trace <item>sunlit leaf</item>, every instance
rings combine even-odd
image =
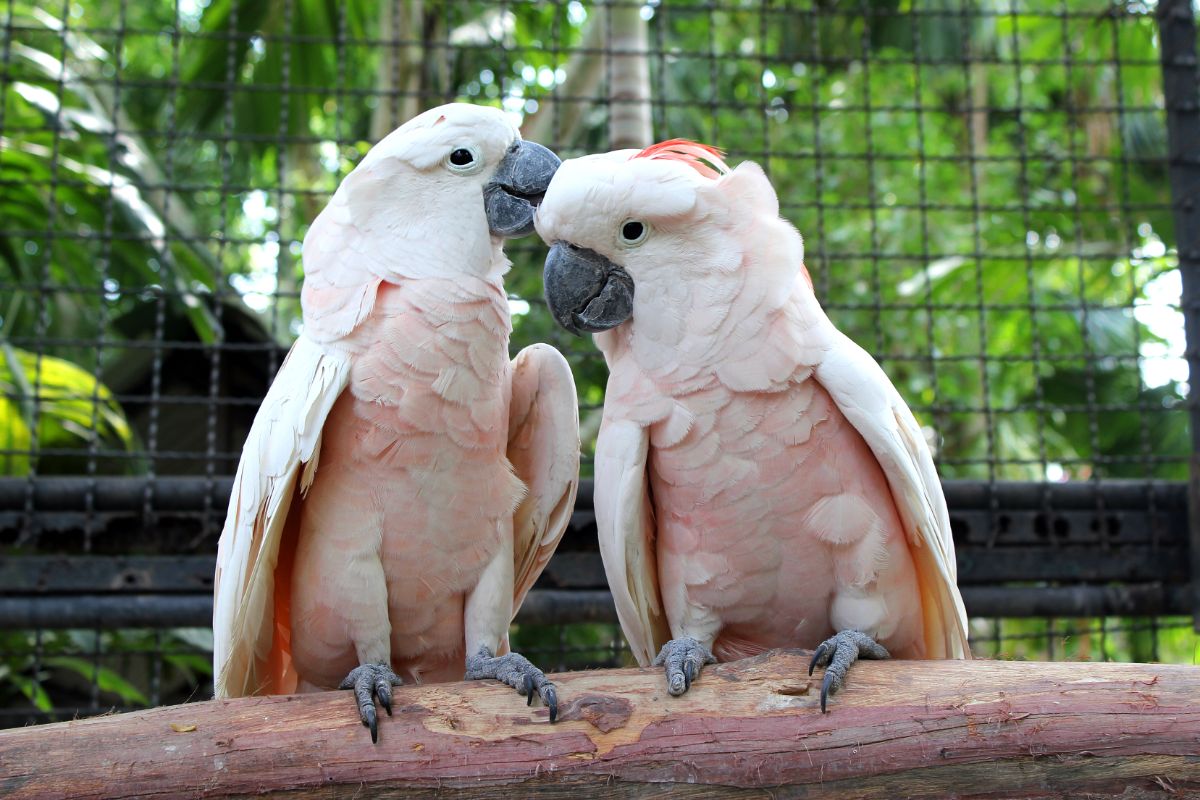
[[[24,675],[10,674],[7,679],[39,710],[45,712],[51,711],[53,707],[53,702],[42,684]]]
[[[148,705],[149,701],[140,690],[114,671],[108,668],[96,665],[86,659],[69,656],[55,656],[44,659],[43,663],[50,667],[56,667],[74,672],[89,682],[93,681],[100,690],[118,695],[124,702],[132,704]]]

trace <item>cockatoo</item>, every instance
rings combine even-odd
[[[567,361],[549,345],[532,345],[509,361],[510,312],[502,277],[510,266],[502,249],[503,239],[533,232],[533,213],[560,160],[543,146],[521,140],[518,130],[499,109],[453,104],[426,111],[381,140],[344,180],[304,237],[303,327],[256,416],[239,464],[219,548],[215,580],[214,666],[217,697],[353,687],[363,724],[378,738],[374,697],[390,715],[393,684],[461,678],[500,678],[530,698],[536,693],[556,715],[556,690],[543,673],[519,654],[505,654],[509,622],[557,545],[571,514],[578,481],[578,417],[574,384]]]
[[[874,359],[834,327],[819,305],[803,261],[802,236],[780,216],[776,194],[760,167],[748,162],[730,170],[712,148],[675,139],[649,148],[567,160],[557,172],[537,213],[536,230],[551,247],[545,266],[545,295],[555,319],[571,332],[592,331],[610,370],[595,458],[595,512],[601,553],[621,624],[637,661],[664,665],[670,694],[683,694],[706,662],[734,660],[777,647],[816,646],[812,666],[825,666],[820,707],[842,686],[849,665],[859,658],[968,658],[966,616],[959,592],[948,513],[930,452],[910,410]]]

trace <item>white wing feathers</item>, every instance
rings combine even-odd
[[[378,293],[378,287],[387,274],[364,249],[371,240],[355,224],[348,205],[348,192],[342,185],[327,206],[310,226],[304,241],[305,278],[301,292],[306,335],[318,342],[333,342],[348,335],[371,313]]]
[[[569,365],[558,351],[546,344],[535,344],[523,349],[513,361],[509,432],[507,456],[516,474],[527,487],[526,495],[515,511],[513,521],[514,549],[514,583],[513,612],[515,616],[525,596],[551,557],[566,528],[573,510],[578,484],[580,443],[576,390]]]
[[[327,415],[349,380],[350,362],[349,354],[320,346],[303,334],[294,344],[266,396],[249,433],[234,482],[226,521],[219,544],[214,592],[214,666],[216,697],[252,694],[266,680],[263,671],[271,649],[274,626],[274,569],[300,466],[305,463],[302,491],[311,483],[319,453],[321,433]]]
[[[615,419],[605,416],[597,442],[594,504],[600,550],[621,626],[639,664],[647,666],[671,636],[663,609],[658,581],[655,522],[648,485],[647,461],[649,437],[648,430],[634,422]]]
[[[948,511],[933,460],[914,416],[880,366],[857,344],[830,326],[830,345],[816,367],[816,378],[829,392],[849,422],[857,429],[877,458],[887,478],[910,543],[921,586],[928,658],[969,658],[966,614],[956,582],[957,572]]]

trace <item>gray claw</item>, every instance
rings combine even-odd
[[[555,722],[557,717],[557,698],[554,684],[547,679],[544,673],[520,654],[510,653],[501,657],[494,657],[491,651],[486,646],[480,648],[476,654],[467,658],[465,680],[496,679],[508,685],[527,698],[527,705],[531,705],[535,693],[549,710],[549,722]]]
[[[809,666],[810,676],[815,666],[824,666],[825,670],[820,697],[821,712],[827,713],[827,698],[842,688],[850,666],[859,659],[886,659],[891,656],[885,648],[868,635],[859,631],[850,629],[841,631],[820,644],[815,651]]]
[[[556,689],[552,683],[548,683],[544,688],[544,694],[542,694],[543,701],[549,710],[549,719],[552,724],[556,721],[558,704],[557,703]]]
[[[363,716],[363,724],[369,728],[373,745],[378,743],[378,736],[377,713],[373,704],[364,708],[360,706],[360,712]]]
[[[392,708],[391,685],[390,680],[385,678],[378,678],[375,684],[375,692],[380,704],[384,709],[388,716],[392,716]]]
[[[827,642],[822,642],[815,651],[809,664],[808,673],[811,677],[816,666],[823,666],[828,663],[828,659],[821,658],[826,655],[828,649]]]
[[[715,659],[709,650],[692,637],[669,640],[654,660],[653,665],[665,667],[669,693],[674,696],[679,696],[688,691],[704,665],[715,663]]]
[[[820,697],[820,705],[822,713],[827,713],[827,698],[832,686],[835,683],[836,675],[833,671],[827,671],[823,679]],[[838,684],[840,687],[840,680]]]
[[[370,729],[373,744],[378,742],[378,720],[375,704],[376,697],[390,717],[392,713],[391,687],[402,685],[402,681],[386,662],[376,664],[363,664],[351,671],[339,685],[338,689],[353,689],[362,724]]]

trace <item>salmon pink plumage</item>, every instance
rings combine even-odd
[[[304,239],[303,328],[263,402],[243,450],[219,547],[214,604],[214,666],[217,697],[353,687],[362,720],[377,738],[376,698],[390,714],[391,686],[399,682],[499,678],[556,708],[555,688],[539,670],[518,654],[506,654],[508,625],[564,532],[576,492],[579,444],[575,390],[569,367],[557,350],[534,344],[509,361],[510,315],[502,277],[509,267],[501,246],[506,237],[531,233],[533,210],[559,161],[548,149],[521,140],[517,129],[499,109],[450,104],[418,116],[379,142],[345,180]]]
[[[968,656],[966,620],[959,592],[947,509],[929,450],[910,410],[875,361],[834,327],[814,297],[798,232],[780,216],[776,194],[760,168],[747,162],[731,170],[711,148],[673,140],[633,154],[626,151],[565,161],[537,213],[537,231],[551,247],[545,274],[546,297],[557,320],[571,332],[592,331],[610,371],[595,459],[595,508],[602,555],[622,626],[639,663],[664,663],[672,693],[683,693],[705,662],[747,657],[774,647],[817,647],[816,664],[827,665],[821,702],[839,687],[851,662],[859,657],[960,658]]]

